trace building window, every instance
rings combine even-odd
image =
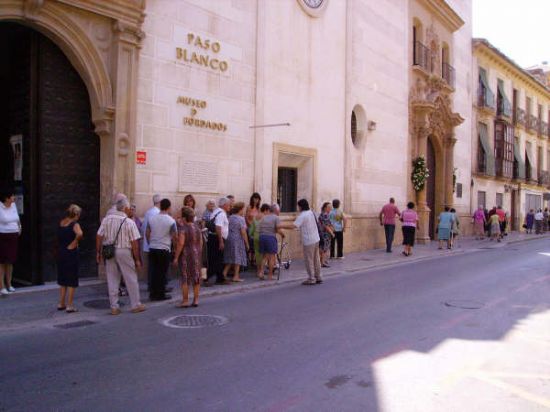
[[[478,206],[482,206],[484,210],[485,209],[487,208],[486,203],[486,192],[482,191],[478,191],[477,196],[478,202]]]
[[[512,118],[512,107],[509,101],[505,92],[504,83],[502,79],[498,79],[497,86],[497,116],[504,116],[508,118]]]
[[[539,195],[530,194],[526,194],[526,212],[528,212],[531,210],[537,211],[537,210],[541,209],[542,205],[542,197]]]
[[[277,202],[280,206],[282,212],[295,212],[297,207],[297,194],[298,172],[296,168],[279,167],[278,170],[277,198]]]
[[[495,107],[494,94],[491,89],[489,85],[487,74],[486,70],[480,67],[479,67],[478,90],[478,107],[484,107],[494,109]]]
[[[514,148],[513,130],[506,122],[496,120],[495,123],[495,169],[497,176],[512,178],[513,176]]]
[[[495,163],[494,152],[490,144],[488,135],[487,124],[479,122],[478,125],[478,172],[491,176],[495,176]]]
[[[351,118],[351,138],[354,145],[355,146],[357,147],[358,143],[357,130],[357,117],[355,111],[352,111]]]
[[[503,193],[496,193],[496,206],[504,207],[503,206]]]
[[[463,187],[462,183],[457,183],[456,186],[456,197],[458,198],[462,198],[463,188]]]
[[[525,158],[525,177],[527,180],[531,180],[532,176],[532,168],[531,163],[529,157],[528,151],[526,149]]]

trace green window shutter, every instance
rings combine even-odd
[[[519,146],[519,142],[515,140],[514,145],[514,155],[515,159],[518,163],[518,177],[521,179],[525,179],[525,165],[522,155],[521,157],[521,152]]]
[[[512,117],[512,106],[506,95],[504,87],[504,83],[502,79],[498,79],[498,90],[502,97],[503,101],[503,113],[505,116]]]
[[[487,125],[483,123],[478,123],[479,137],[482,145],[485,152],[486,168],[486,174],[490,176],[495,176],[495,162],[494,151],[491,146],[489,140],[488,136]]]

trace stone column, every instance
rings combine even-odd
[[[115,163],[113,180],[114,190],[125,193],[129,198],[133,197],[135,189],[135,165],[134,161],[136,142],[137,83],[139,50],[144,33],[134,27],[118,21],[112,26],[115,34],[114,49],[113,78],[115,107],[114,138]]]
[[[453,185],[454,165],[454,147],[456,143],[457,139],[452,135],[445,140],[445,181],[445,205],[452,207],[454,202],[454,189]]]
[[[429,232],[429,228],[430,210],[427,203],[427,190],[425,186],[421,191],[417,192],[417,209],[419,217],[419,221],[416,236],[419,244],[429,243],[430,239]],[[418,147],[418,156],[421,156],[427,159],[427,149],[429,130],[426,126],[419,126],[416,132]]]

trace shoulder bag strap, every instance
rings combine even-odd
[[[116,245],[121,229],[127,218],[124,218],[118,230],[115,238],[113,244],[113,245],[117,246]]]

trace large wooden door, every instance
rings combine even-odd
[[[429,226],[429,234],[431,239],[435,239],[436,211],[436,204],[435,200],[436,196],[436,163],[435,150],[431,141],[431,139],[428,139],[427,146],[427,157],[426,161],[427,167],[429,171],[429,177],[427,181],[426,191],[427,203],[431,211],[430,213]]]
[[[58,223],[67,207],[73,202],[84,209],[80,222],[85,235],[80,248],[81,276],[97,276],[94,241],[99,221],[100,184],[99,179],[100,155],[99,137],[95,135],[91,119],[89,96],[82,80],[61,50],[50,40],[39,33],[20,25],[3,23],[0,27],[0,38],[6,34],[12,41],[1,46],[10,58],[6,63],[8,75],[4,76],[3,88],[8,98],[7,106],[11,119],[7,127],[0,126],[0,144],[14,134],[23,134],[23,180],[12,184],[24,195],[24,210],[21,216],[24,230],[20,245],[20,252],[14,275],[23,282],[39,283],[56,279],[54,248]]]

